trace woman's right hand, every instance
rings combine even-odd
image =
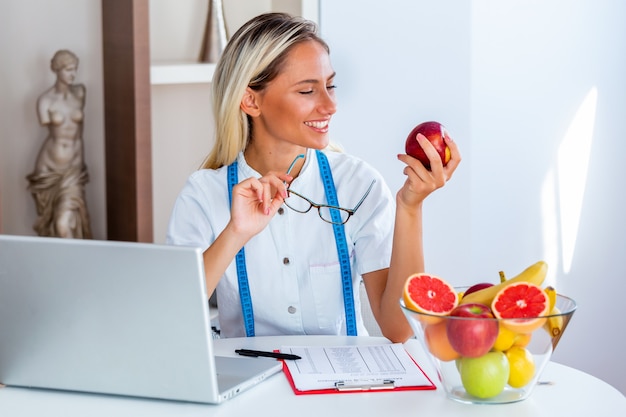
[[[287,185],[293,178],[286,174],[278,174],[270,173],[260,178],[249,178],[234,186],[232,192],[231,218],[229,225],[234,232],[243,237],[246,241],[264,229],[283,203],[287,195]]]

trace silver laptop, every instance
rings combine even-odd
[[[281,369],[280,362],[269,358],[216,357],[214,353],[201,250],[196,248],[137,243],[0,235],[0,382],[9,386],[78,391],[206,403],[219,403],[253,386]]]

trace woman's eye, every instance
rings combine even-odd
[[[300,91],[300,94],[307,95],[313,94],[316,91],[313,89],[309,89],[311,90]],[[325,87],[328,90],[332,90],[336,89],[336,85],[329,85]]]

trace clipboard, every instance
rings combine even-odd
[[[283,371],[295,395],[328,394],[374,392],[405,391],[426,390],[435,390],[436,386],[412,357],[402,348],[401,353],[406,356],[401,359],[410,360],[414,367],[410,369],[411,373],[419,374],[419,383],[415,385],[398,385],[391,375],[389,377],[377,378],[375,374],[363,374],[363,378],[357,382],[353,379],[346,381],[339,379],[335,381],[328,381],[327,387],[314,389],[302,389],[297,386],[289,366],[294,366],[294,361],[283,361]],[[364,346],[360,348],[377,348],[390,349],[390,344],[378,346]],[[300,349],[336,349],[341,347],[328,347],[324,348],[314,347],[297,347]],[[358,346],[346,346],[340,348],[351,349],[358,349]],[[332,379],[332,375],[325,375],[324,378]],[[286,352],[282,348],[280,352]],[[394,347],[398,350],[398,345]]]

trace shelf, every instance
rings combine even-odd
[[[198,83],[210,83],[212,79],[216,65],[212,64],[192,62],[158,62],[152,64],[150,70],[151,85],[191,84]]]

